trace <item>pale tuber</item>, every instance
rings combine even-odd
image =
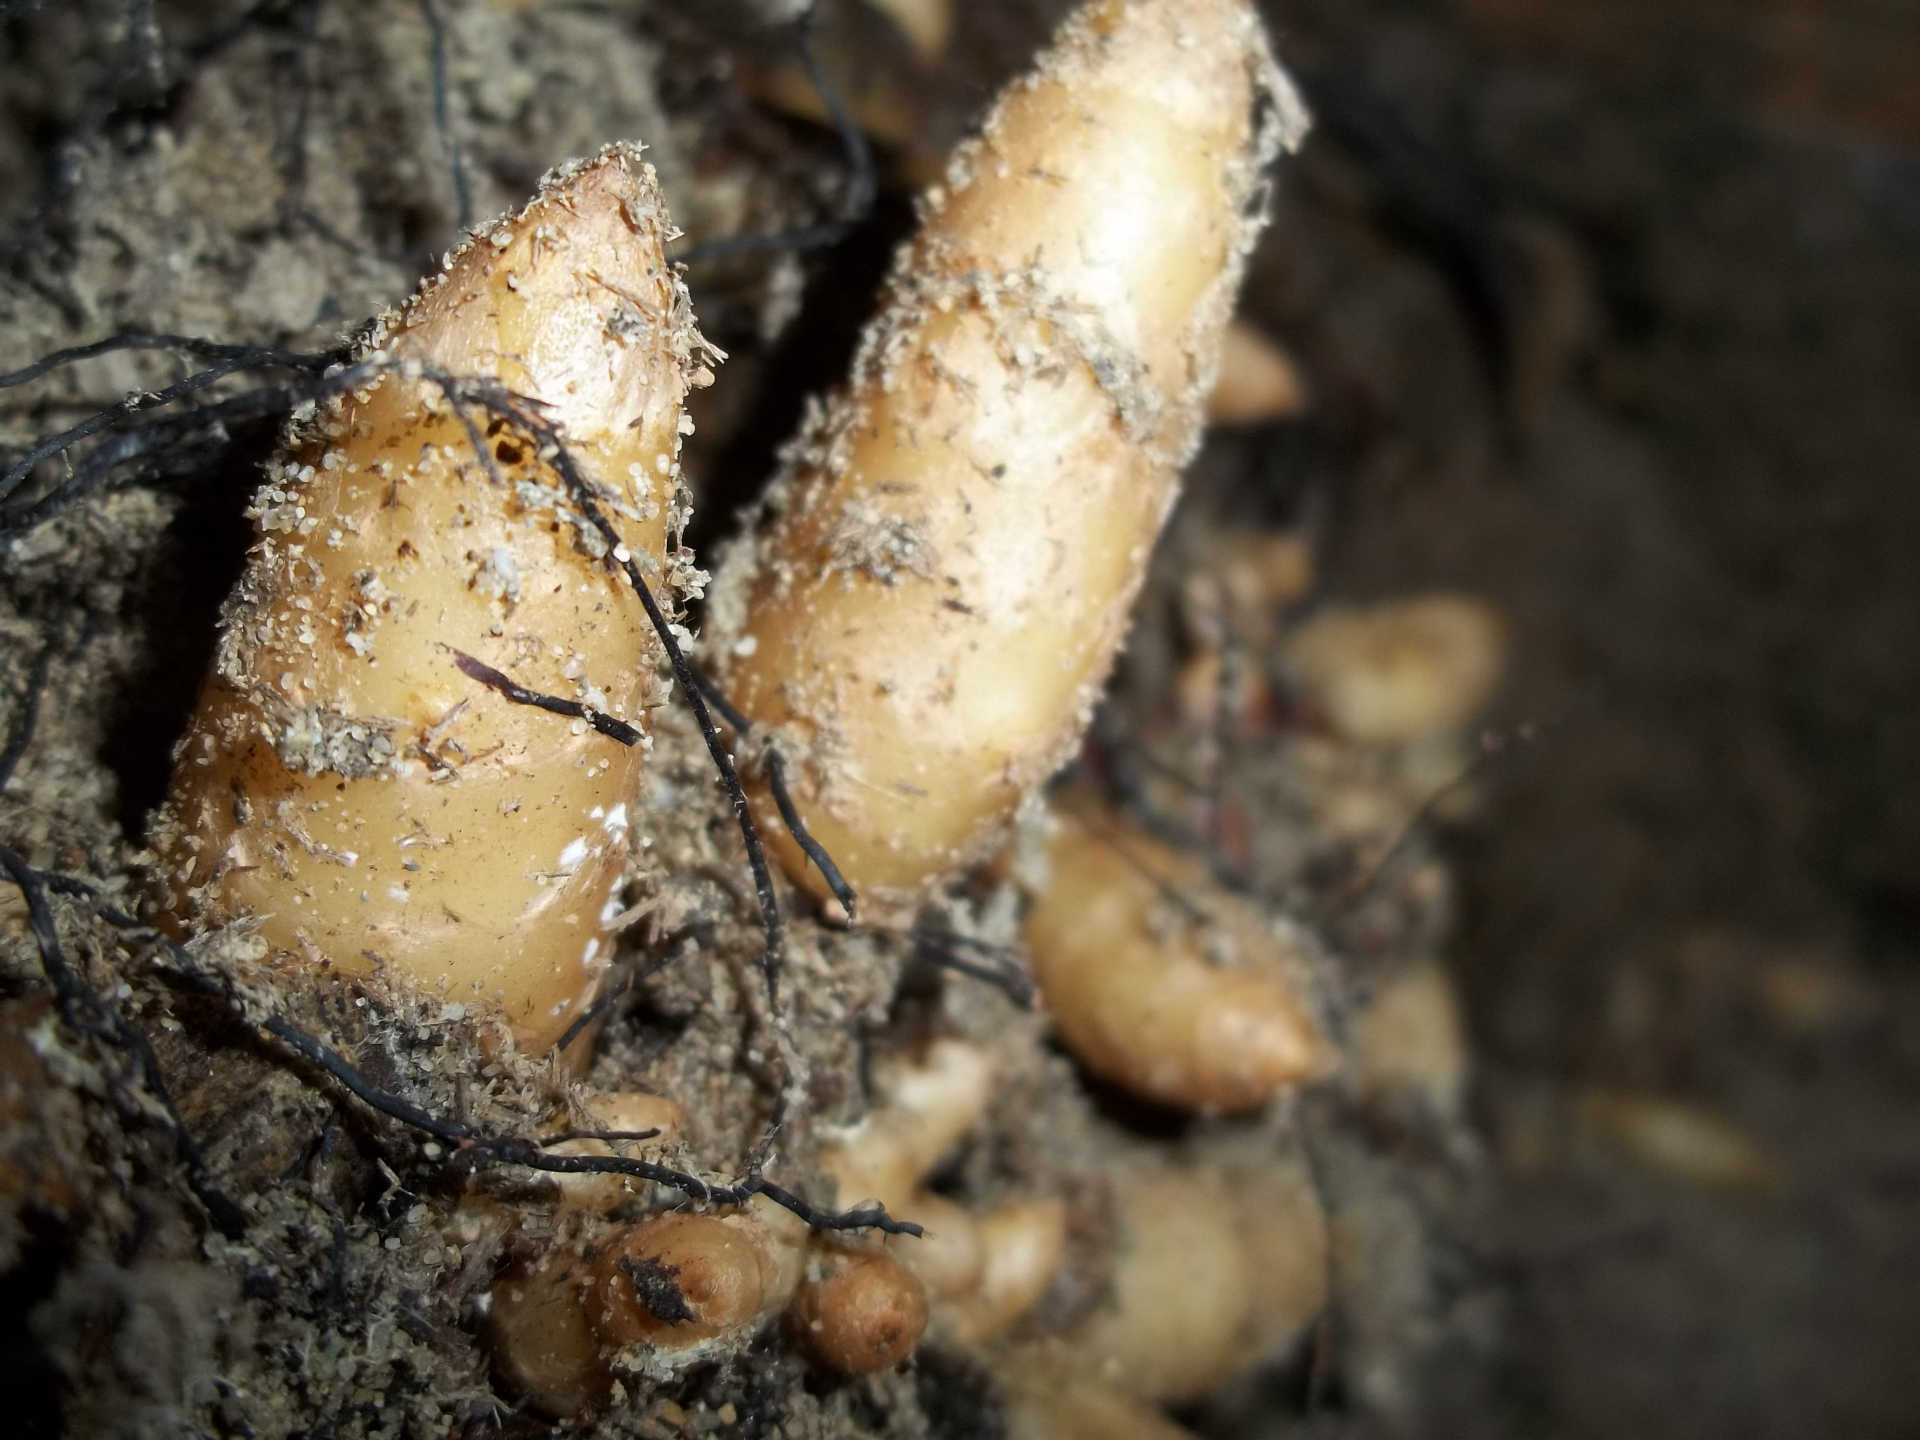
[[[1062,1263],[1066,1247],[1067,1212],[1058,1199],[1015,1200],[979,1215],[959,1203],[923,1189],[927,1176],[986,1111],[994,1073],[984,1052],[968,1042],[945,1037],[876,1068],[877,1105],[862,1122],[821,1152],[820,1166],[836,1180],[840,1204],[877,1198],[895,1215],[924,1226],[926,1235],[890,1241],[890,1251],[931,1293],[934,1327],[948,1339],[978,1345],[1001,1335],[1041,1298]]]
[[[466,654],[532,688],[639,725],[649,694],[653,642],[643,610],[552,463],[544,437],[472,401],[456,402],[435,377],[480,377],[541,403],[626,550],[659,575],[688,386],[709,378],[683,286],[662,256],[670,229],[652,171],[633,146],[554,171],[525,209],[473,235],[398,315],[383,318],[360,353],[374,377],[300,425],[253,507],[260,536],[226,612],[213,671],[177,757],[170,798],[153,831],[170,911],[199,927],[247,919],[288,968],[357,978],[375,974],[505,1018],[522,1050],[550,1047],[593,996],[611,956],[610,901],[624,866],[643,750],[493,692],[461,666]]]
[[[1303,624],[1289,638],[1284,650],[1285,667],[1305,696],[1342,738],[1368,745],[1394,745],[1447,735],[1460,729],[1487,703],[1505,667],[1506,627],[1499,615],[1485,604],[1464,596],[1436,594],[1365,609],[1329,609]]]
[[[842,1374],[861,1375],[890,1368],[906,1358],[924,1333],[928,1316],[928,1297],[923,1283],[913,1271],[885,1250],[831,1252],[820,1262],[825,1273],[801,1286],[788,1313],[792,1329],[802,1346],[819,1363]]]
[[[1193,450],[1245,257],[1261,218],[1262,165],[1305,129],[1298,101],[1270,58],[1256,15],[1242,0],[1138,0],[1086,5],[1067,22],[1031,74],[1011,85],[923,203],[921,231],[897,258],[883,309],[868,329],[846,389],[812,414],[771,488],[768,513],[722,567],[711,637],[732,699],[796,761],[794,792],[813,830],[856,889],[882,902],[909,898],[929,880],[982,853],[1023,799],[1072,753],[1111,664],[1182,466]],[[797,847],[775,840],[795,878],[824,889]]]
[[[1304,1164],[1256,1174],[1173,1170],[1136,1174],[1114,1188],[1121,1228],[1109,1303],[1065,1339],[1077,1367],[1134,1397],[1157,1400],[1189,1399],[1279,1354],[1301,1334],[1327,1302],[1328,1246],[1326,1219]]]
[[[1061,797],[1047,885],[1034,899],[1024,928],[1035,975],[1059,1032],[1072,1053],[1093,1072],[1147,1099],[1204,1113],[1248,1110],[1314,1077],[1330,1064],[1332,1053],[1313,1014],[1306,986],[1308,958],[1303,932],[1284,931],[1246,900],[1219,887],[1201,862],[1168,847],[1082,791]]]

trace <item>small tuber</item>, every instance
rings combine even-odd
[[[804,1349],[821,1364],[842,1374],[863,1375],[894,1367],[910,1354],[926,1329],[928,1314],[927,1291],[915,1272],[884,1250],[830,1252],[822,1263],[825,1274],[802,1285],[788,1311],[790,1326]]]
[[[1365,609],[1331,609],[1314,616],[1289,637],[1284,650],[1285,667],[1305,696],[1341,738],[1364,745],[1396,745],[1448,735],[1465,726],[1490,698],[1505,665],[1506,626],[1497,613],[1483,603],[1464,596],[1436,594]]]
[[[1244,1111],[1318,1075],[1332,1056],[1305,996],[1307,953],[1246,901],[1217,885],[1202,862],[1171,849],[1084,792],[1071,792],[1057,801],[1057,830],[1050,848],[1050,880],[1033,901],[1024,929],[1036,980],[1067,1048],[1091,1071],[1146,1099],[1204,1113]]]
[[[1115,1186],[1120,1232],[1109,1303],[1064,1339],[1078,1367],[1131,1395],[1153,1400],[1190,1399],[1282,1353],[1323,1309],[1328,1296],[1328,1235],[1326,1217],[1306,1166],[1299,1163],[1251,1173],[1210,1170],[1141,1172]]]

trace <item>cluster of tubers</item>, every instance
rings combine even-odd
[[[762,748],[743,751],[753,815],[793,882],[827,901],[826,880],[779,822],[765,746],[784,756],[799,811],[862,900],[862,918],[908,916],[936,886],[1003,848],[1024,806],[1038,855],[1001,867],[1026,887],[1024,937],[1053,1027],[1081,1067],[1144,1100],[1201,1116],[1255,1111],[1332,1071],[1340,1054],[1310,983],[1323,957],[1304,928],[1280,923],[1083,787],[1030,804],[1079,747],[1203,423],[1297,410],[1304,391],[1287,358],[1228,323],[1263,208],[1263,170],[1306,119],[1245,0],[1090,0],[998,103],[928,196],[843,389],[814,409],[713,587],[704,652]],[[677,538],[682,401],[716,363],[663,246],[672,233],[652,169],[627,145],[551,173],[525,209],[477,232],[361,350],[365,381],[301,418],[253,511],[260,532],[153,835],[162,908],[181,934],[242,926],[285,977],[327,975],[429,996],[498,1022],[520,1056],[547,1053],[591,1008],[610,964],[661,647],[622,567],[632,565],[669,607],[695,587]],[[880,1065],[867,1118],[808,1152],[843,1208],[876,1201],[924,1237],[820,1234],[764,1196],[734,1209],[678,1208],[618,1175],[559,1176],[553,1242],[515,1252],[486,1301],[496,1369],[506,1388],[552,1416],[590,1412],[628,1384],[739,1353],[774,1321],[816,1364],[848,1376],[889,1370],[926,1336],[992,1356],[1015,1434],[1180,1434],[1151,1407],[1194,1397],[1287,1351],[1328,1301],[1327,1219],[1302,1159],[1261,1170],[1130,1161],[1097,1178],[1110,1246],[1075,1249],[1086,1203],[1056,1192],[965,1203],[928,1184],[990,1107],[994,1057],[977,1042],[941,1035]],[[1289,659],[1343,736],[1363,745],[1406,737],[1407,665],[1352,666],[1374,639],[1301,637]],[[551,1154],[592,1155],[681,1146],[688,1114],[674,1099],[630,1090],[586,1097],[599,1137],[561,1141]],[[1445,724],[1477,708],[1498,642],[1457,609],[1424,619],[1469,672]],[[450,382],[481,375],[538,408],[505,412]],[[1100,1297],[1056,1324],[1036,1318],[1063,1289]],[[1372,1022],[1389,1036],[1425,1015],[1418,997]],[[1456,1034],[1438,1034],[1433,1065],[1458,1067]],[[1434,1104],[1458,1107],[1458,1080],[1443,1080]],[[1376,1076],[1398,1083],[1388,1040]]]
[[[1067,1207],[1059,1198],[1030,1198],[1006,1202],[981,1215],[924,1188],[927,1177],[987,1111],[994,1080],[990,1058],[981,1049],[956,1039],[937,1039],[921,1055],[896,1059],[876,1080],[877,1105],[853,1132],[823,1148],[819,1163],[835,1183],[842,1202],[870,1198],[886,1204],[890,1212],[924,1225],[926,1236],[889,1242],[932,1299],[936,1333],[959,1344],[982,1344],[1007,1332],[1044,1293],[1062,1262],[1067,1244]]]

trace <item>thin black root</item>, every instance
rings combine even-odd
[[[1508,731],[1486,730],[1478,736],[1478,753],[1453,777],[1427,796],[1377,861],[1331,897],[1325,909],[1330,917],[1346,913],[1367,897],[1429,827],[1446,800],[1511,763],[1565,726],[1577,713],[1599,700],[1597,693],[1575,699],[1548,719],[1523,721]]]
[[[923,921],[909,932],[915,960],[968,977],[1001,991],[1010,1001],[1023,1010],[1033,1010],[1038,992],[1020,951],[960,934],[950,929]]]
[[[143,1032],[82,980],[66,959],[47,897],[48,880],[11,849],[0,845],[0,866],[22,893],[45,974],[63,1019],[76,1031],[97,1038],[129,1055],[137,1084],[159,1105],[190,1189],[214,1225],[227,1239],[237,1239],[246,1232],[247,1218],[239,1206],[211,1183],[201,1151],[172,1101],[156,1056]],[[151,1112],[121,1078],[109,1077],[109,1088],[118,1109],[128,1118],[150,1118]],[[91,887],[77,881],[58,886],[64,890],[94,895]]]
[[[532,690],[517,683],[500,671],[455,648],[452,652],[457,667],[470,678],[494,690],[513,703],[531,706],[559,715],[585,720],[595,731],[628,747],[639,744],[643,737],[641,731],[632,725],[576,701]]]
[[[671,962],[672,955],[662,955],[637,971],[629,969],[625,978],[619,985],[603,990],[598,997],[571,1022],[556,1044],[556,1052],[563,1052],[613,1007],[615,1003],[642,981],[663,969]]]
[[[454,650],[455,663],[462,672],[513,702],[586,721],[594,730],[628,747],[640,743],[643,735],[637,728],[573,700],[532,690],[467,653]],[[763,758],[769,786],[784,825],[796,843],[818,869],[850,920],[856,915],[857,896],[829,854],[809,832],[790,794],[783,758],[769,745]],[[722,719],[744,739],[751,731],[751,724],[706,675],[695,668],[691,671],[702,694]]]
[[[811,83],[827,111],[840,143],[848,173],[847,191],[837,220],[763,234],[749,234],[718,238],[693,245],[675,255],[676,262],[687,264],[754,253],[790,252],[831,247],[844,238],[870,214],[878,187],[870,143],[831,83],[820,62],[813,40],[814,9],[811,5],[792,25],[793,44]]]
[[[1207,778],[1197,778],[1155,753],[1149,746],[1122,732],[1105,706],[1095,716],[1092,736],[1080,762],[1117,806],[1135,819],[1149,835],[1182,852],[1203,856],[1214,879],[1226,890],[1243,895],[1256,894],[1251,876],[1220,853],[1218,841],[1218,796],[1222,770],[1216,768]],[[1143,772],[1149,772],[1208,805],[1214,822],[1209,834],[1200,834],[1162,810],[1150,797]]]
[[[463,148],[451,122],[449,111],[447,48],[447,38],[438,0],[419,0],[419,8],[429,32],[430,44],[429,60],[435,124],[447,153],[459,229],[463,233],[472,229],[474,222],[471,191],[466,172]]]
[[[658,1126],[635,1130],[609,1130],[581,1129],[569,1130],[542,1137],[535,1143],[545,1149],[563,1143],[591,1140],[606,1143],[629,1142],[642,1142],[658,1138],[663,1132]]]
[[[145,1089],[161,1103],[192,1190],[217,1228],[233,1239],[245,1233],[245,1212],[208,1182],[203,1157],[168,1096],[156,1059],[143,1033],[80,980],[65,958],[46,896],[51,890],[81,901],[106,922],[158,945],[172,960],[167,973],[215,999],[315,1067],[370,1108],[447,1147],[451,1164],[467,1172],[512,1165],[552,1174],[619,1174],[674,1190],[701,1204],[738,1207],[760,1194],[791,1212],[813,1229],[827,1231],[871,1229],[890,1234],[923,1235],[920,1225],[892,1218],[883,1206],[869,1205],[843,1211],[823,1210],[769,1179],[755,1166],[731,1183],[715,1183],[674,1168],[619,1155],[595,1156],[554,1155],[546,1147],[575,1135],[541,1140],[495,1135],[434,1112],[374,1083],[341,1054],[282,1015],[250,1016],[228,981],[207,971],[185,947],[108,902],[91,882],[33,868],[11,850],[0,846],[0,864],[25,896],[44,971],[69,1024],[132,1053]],[[611,1138],[646,1139],[646,1132],[611,1132]],[[146,1114],[130,1097],[125,1109]]]
[[[468,412],[475,407],[517,425],[534,441],[540,457],[558,473],[585,527],[597,534],[611,560],[624,572],[663,648],[729,798],[745,847],[765,934],[762,967],[773,1014],[779,1014],[779,982],[784,960],[784,929],[765,852],[734,762],[705,702],[699,680],[673,632],[673,627],[632,555],[600,505],[600,493],[579,468],[557,427],[546,418],[541,402],[488,380],[463,379],[406,361],[405,370],[440,390],[466,429],[473,449],[496,482],[502,479]]]
[[[207,367],[157,391],[137,392],[6,459],[0,475],[0,536],[32,530],[110,483],[156,483],[176,475],[195,473],[211,454],[229,445],[231,426],[283,417],[302,400],[321,398],[372,378],[376,372],[357,365],[330,377],[321,374],[339,356],[219,343],[192,336],[129,331],[93,343],[56,351],[19,370],[0,374],[0,390],[22,385],[64,366],[119,350],[164,350],[208,360]],[[207,403],[178,405],[233,374],[279,370],[310,378],[252,390]],[[33,494],[27,483],[44,461],[65,460],[62,477]],[[359,379],[338,383],[347,373],[357,373]],[[94,441],[77,456],[71,452]]]
[[[17,719],[4,747],[0,752],[0,790],[4,789],[32,740],[36,728],[40,704],[47,688],[53,661],[61,647],[61,637],[54,632],[48,636],[37,655],[27,678]]]
[[[809,833],[791,796],[784,759],[777,747],[769,743],[763,747],[763,764],[769,787],[785,827],[796,843],[819,871],[835,898],[843,907],[850,922],[856,915],[857,896],[828,852]],[[695,670],[695,679],[705,697],[731,728],[744,740],[753,730],[751,723],[709,677]]]

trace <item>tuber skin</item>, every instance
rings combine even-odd
[[[721,566],[709,636],[728,693],[793,763],[793,792],[814,833],[864,900],[884,912],[990,846],[1018,805],[1073,752],[1121,641],[1148,556],[1195,444],[1239,278],[1260,220],[1262,165],[1304,131],[1304,115],[1244,0],[1101,0],[1074,13],[1030,75],[1011,85],[923,202],[920,231],[896,259],[884,307],[867,330],[846,388],[814,413],[787,452],[757,530]],[[826,893],[797,847],[776,832],[773,842],[796,881]]]
[[[979,1276],[967,1290],[955,1292],[940,1316],[943,1336],[963,1344],[986,1344],[1007,1332],[1041,1300],[1061,1268],[1068,1248],[1068,1207],[1057,1198],[1013,1202],[990,1210],[974,1226],[974,1246],[980,1257]]]
[[[1127,1392],[1146,1399],[1179,1398],[1204,1392],[1225,1377],[1232,1367],[1240,1327],[1251,1310],[1258,1278],[1249,1272],[1237,1229],[1239,1217],[1224,1188],[1211,1178],[1149,1172],[1114,1188],[1121,1219],[1111,1302],[1075,1336],[1093,1372]]]
[[[1248,1111],[1324,1072],[1333,1056],[1302,990],[1307,956],[1281,938],[1253,905],[1221,888],[1198,860],[1174,851],[1083,791],[1061,796],[1046,888],[1035,896],[1024,927],[1035,979],[1067,1047],[1088,1069],[1143,1098],[1204,1114]]]
[[[802,1285],[788,1312],[791,1329],[813,1360],[844,1375],[863,1375],[893,1368],[910,1354],[926,1330],[929,1303],[925,1287],[913,1270],[884,1250],[831,1253],[825,1262],[825,1274]]]
[[[955,1200],[922,1190],[903,1199],[901,1214],[910,1211],[914,1222],[924,1227],[920,1237],[903,1237],[889,1242],[900,1259],[919,1276],[932,1296],[940,1300],[969,1296],[982,1284],[988,1257],[982,1240],[981,1229],[972,1212]]]
[[[1443,963],[1431,956],[1384,980],[1360,1005],[1350,1025],[1349,1052],[1353,1084],[1364,1099],[1390,1106],[1408,1106],[1430,1117],[1452,1122],[1462,1117],[1469,1076],[1469,1048],[1458,995]]]
[[[820,1153],[819,1164],[835,1181],[840,1204],[879,1199],[896,1215],[924,1226],[925,1235],[889,1241],[888,1249],[932,1299],[931,1325],[943,1338],[960,1344],[982,1345],[1003,1334],[1039,1301],[1059,1270],[1066,1254],[1068,1217],[1065,1202],[1051,1198],[1012,1201],[981,1214],[923,1188],[930,1173],[987,1111],[995,1076],[989,1059],[978,1047],[956,1038],[939,1038],[915,1055],[896,1057],[876,1071],[877,1105],[861,1123]]]
[[[494,1283],[488,1308],[496,1371],[507,1388],[550,1415],[572,1417],[604,1406],[617,1376],[665,1379],[695,1365],[738,1353],[777,1315],[801,1350],[822,1367],[847,1375],[873,1374],[900,1364],[929,1329],[950,1344],[980,1348],[1001,1339],[1042,1298],[1067,1262],[1067,1206],[1056,1198],[1011,1202],[975,1217],[961,1207],[920,1190],[904,1207],[928,1224],[965,1234],[975,1258],[959,1270],[924,1267],[910,1240],[873,1245],[817,1234],[767,1200],[716,1214],[669,1210],[601,1234],[585,1251],[548,1250],[516,1262]],[[1148,1434],[1177,1434],[1137,1402],[1188,1399],[1285,1352],[1324,1306],[1327,1293],[1327,1224],[1308,1170],[1298,1160],[1244,1172],[1201,1166],[1127,1166],[1112,1176],[1116,1241],[1105,1303],[1064,1334],[1020,1346],[997,1361],[1017,1399],[1041,1365],[1077,1397],[1065,1412],[1135,1417]],[[960,1041],[943,1041],[945,1061],[891,1067],[923,1109],[951,1124],[965,1106],[928,1105],[928,1094],[979,1057]],[[1058,1407],[1045,1395],[1026,1395],[1015,1408],[1038,1419]],[[881,1109],[886,1124],[855,1133],[885,1135],[904,1119]]]
[[[614,1140],[583,1138],[564,1140],[547,1147],[548,1154],[559,1156],[639,1155],[651,1158],[679,1144],[687,1122],[686,1108],[678,1102],[640,1090],[593,1093],[580,1108],[589,1124],[580,1126],[571,1115],[556,1117],[553,1129],[583,1128],[638,1136],[656,1132],[644,1139]],[[651,1187],[619,1173],[558,1173],[549,1177],[558,1190],[563,1208],[606,1211],[637,1195],[645,1195]]]
[[[862,1375],[890,1368],[909,1356],[927,1327],[930,1300],[923,1280],[891,1250],[811,1234],[803,1222],[763,1197],[744,1209],[709,1213],[670,1210],[620,1228],[574,1255],[551,1251],[512,1265],[496,1280],[489,1297],[489,1329],[496,1369],[506,1387],[557,1418],[576,1415],[602,1405],[617,1374],[661,1380],[703,1362],[738,1353],[775,1317],[784,1315],[789,1332],[812,1360],[845,1375]]]
[[[488,379],[543,403],[627,551],[660,574],[688,386],[711,379],[683,286],[662,253],[670,228],[654,175],[635,146],[617,145],[550,174],[526,208],[472,235],[399,314],[378,321],[359,358],[392,360],[393,368],[297,427],[253,507],[259,537],[225,615],[216,656],[153,831],[166,911],[194,929],[247,920],[286,968],[359,979],[375,974],[505,1019],[521,1051],[548,1049],[594,996],[612,953],[605,927],[623,868],[643,753],[552,714],[512,703],[458,668],[462,651],[531,688],[640,724],[655,644],[643,611],[530,434],[475,407],[461,415],[420,370]],[[493,467],[473,451],[480,433]]]
[[[957,1038],[934,1039],[919,1055],[897,1058],[881,1068],[874,1081],[881,1102],[849,1133],[822,1153],[820,1166],[835,1179],[842,1205],[868,1200],[877,1201],[896,1214],[940,1160],[982,1116],[990,1099],[994,1076],[991,1060],[978,1048]]]
[[[1096,1379],[1069,1373],[1070,1361],[1049,1347],[1035,1347],[1002,1369],[1003,1399],[1009,1440],[1145,1440],[1197,1440],[1193,1432],[1169,1420],[1158,1409]]]
[[[664,1380],[696,1364],[741,1352],[766,1323],[788,1308],[803,1282],[811,1237],[804,1222],[762,1196],[746,1207],[711,1213],[668,1210],[599,1234],[585,1249],[555,1247],[511,1265],[496,1280],[489,1294],[489,1337],[496,1371],[505,1385],[550,1415],[565,1418],[596,1408],[605,1401],[617,1376]]]
[[[602,1404],[611,1393],[614,1378],[589,1320],[586,1275],[560,1257],[548,1257],[515,1265],[496,1281],[487,1300],[488,1341],[498,1379],[508,1392],[547,1414],[563,1418]]]
[[[1577,1096],[1573,1111],[1579,1128],[1665,1181],[1705,1191],[1768,1191],[1777,1189],[1789,1178],[1782,1162],[1765,1141],[1742,1126],[1733,1116],[1705,1104],[1651,1092],[1588,1087]]]
[[[1295,359],[1250,323],[1238,319],[1229,326],[1224,337],[1217,379],[1207,401],[1206,420],[1212,425],[1254,425],[1301,418],[1309,409],[1308,390]]]
[[[1497,613],[1480,601],[1454,594],[1432,594],[1365,609],[1329,609],[1303,624],[1288,638],[1283,654],[1285,669],[1302,694],[1340,738],[1362,745],[1391,746],[1448,736],[1461,730],[1489,701],[1505,667],[1506,625]]]
[[[1006,1391],[1010,1435],[1024,1440],[1055,1436],[1111,1437],[1115,1440],[1177,1440],[1190,1434],[1153,1409],[1154,1403],[1190,1400],[1285,1354],[1327,1305],[1330,1245],[1326,1215],[1306,1164],[1298,1159],[1249,1173],[1206,1166],[1117,1172],[1113,1190],[1118,1232],[1107,1302],[1064,1335],[1015,1347],[997,1366]]]
[[[946,50],[953,28],[953,0],[872,0],[873,7],[887,16],[908,39],[921,59],[928,64],[937,63]]]
[[[792,1290],[782,1283],[781,1257],[771,1251],[759,1226],[732,1216],[670,1212],[647,1220],[601,1251],[594,1265],[588,1305],[590,1321],[602,1342],[617,1348],[644,1345],[657,1350],[685,1351],[750,1328],[773,1303]]]
[[[182,924],[252,926],[289,969],[378,977],[499,1015],[528,1051],[547,1046],[595,994],[641,755],[476,686],[455,650],[638,723],[653,641],[530,433],[475,412],[499,476],[477,462],[464,421],[421,369],[488,373],[547,402],[631,552],[662,575],[683,389],[702,372],[682,293],[650,243],[666,223],[629,151],[553,178],[529,210],[464,249],[447,275],[370,341],[396,368],[307,423],[258,508],[264,532],[156,839]],[[1206,27],[1239,7],[1091,6],[1029,87],[1011,93],[897,278],[894,307],[868,350],[856,418],[821,420],[790,466],[785,504],[761,543],[795,548],[749,575],[767,594],[727,653],[785,667],[746,706],[792,753],[857,881],[906,894],[981,845],[1070,747],[1111,652],[1192,433],[1265,142],[1251,132],[1252,96],[1281,93],[1244,18],[1221,29],[1241,48],[1215,54]],[[1072,1326],[1045,1348],[1072,1364],[1028,1393],[1036,1434],[1181,1435],[1148,1407],[1204,1390],[1291,1342],[1324,1295],[1324,1235],[1309,1187],[1297,1212],[1163,1152],[1093,1224],[1057,1197],[995,1202],[1036,1155],[1036,1127],[1015,1120],[953,1172],[975,1208],[927,1192],[930,1174],[987,1110],[996,1069],[982,1046],[946,1041],[876,1077],[882,1104],[826,1154],[802,1115],[788,1135],[801,1165],[930,1228],[929,1238],[860,1249],[759,1204],[724,1213],[665,1211],[643,1179],[556,1175],[514,1215],[490,1212],[484,1246],[431,1271],[465,1294],[517,1217],[510,1262],[483,1306],[502,1383],[554,1416],[606,1406],[635,1377],[657,1380],[712,1361],[788,1386],[793,1369],[741,1358],[774,1325],[823,1368],[863,1376],[900,1364],[925,1330],[967,1348]],[[1207,912],[1198,923],[1077,830],[1062,840],[1032,930],[1060,1027],[1086,1059],[1146,1093],[1204,1112],[1255,1106],[1313,1070],[1324,1049],[1282,941],[1197,869],[1103,818],[1099,829]],[[505,1106],[529,1135],[572,1128],[660,1132],[650,1140],[507,1141],[459,1104],[460,1161],[639,1155],[755,1119],[738,1096],[764,1076],[749,1043],[706,1034],[663,1066],[649,1045],[605,1056],[611,1084],[664,1082],[698,1108],[632,1090],[591,1098],[545,1125],[541,1103]],[[990,1010],[955,1006],[938,1019],[984,1037],[1043,1116],[1080,1117],[1039,1173],[1085,1164],[1075,1199],[1111,1172],[1115,1128],[1049,1091],[1064,1070]],[[1102,201],[1053,213],[1056,131],[1137,141],[1127,158],[1089,167]],[[873,953],[859,981],[824,997],[793,1053],[815,1055],[841,1020],[878,1023],[887,955]],[[858,472],[882,444],[932,456],[925,478]],[[859,805],[925,782],[927,827]],[[1187,188],[1147,204],[1130,187],[1140,170],[1166,171]],[[1132,24],[1193,42],[1141,62]],[[979,761],[916,746],[950,723]],[[1189,90],[1227,97],[1233,121],[1213,124]],[[711,958],[724,965],[741,942],[723,922]],[[1107,234],[1144,213],[1153,233]],[[921,1024],[918,996],[891,1023]]]
[[[1303,1164],[1257,1175],[1205,1170],[1140,1172],[1113,1187],[1121,1228],[1109,1304],[1064,1338],[1063,1365],[1081,1370],[1140,1400],[1174,1401],[1196,1397],[1284,1352],[1327,1303],[1328,1235],[1325,1214]]]

